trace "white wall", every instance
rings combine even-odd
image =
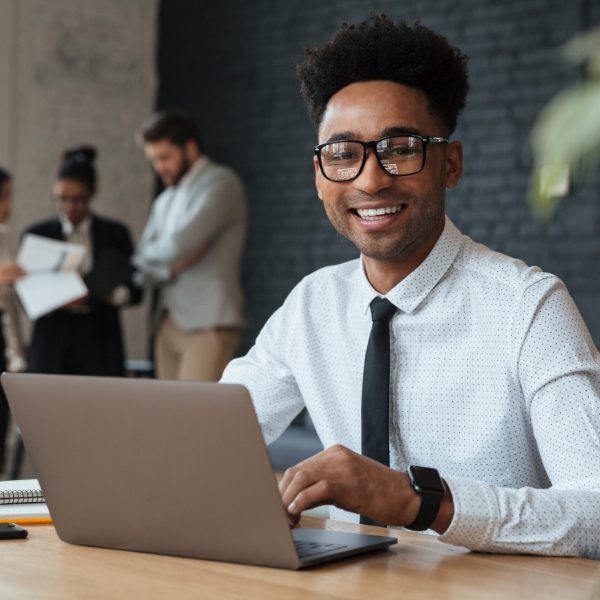
[[[54,214],[49,200],[52,177],[63,148],[74,144],[90,143],[98,147],[100,187],[94,206],[98,212],[127,223],[137,241],[145,222],[153,193],[153,178],[142,154],[132,136],[154,105],[157,0],[0,0],[0,163],[14,172],[16,185],[15,208],[12,224],[16,239],[26,225]],[[140,307],[124,311],[129,356],[135,358],[146,357],[146,308]]]
[[[0,0],[0,165],[9,164],[14,154],[14,130],[13,123],[14,103],[16,96],[15,82],[16,78],[15,42],[14,31],[15,12],[16,0]]]

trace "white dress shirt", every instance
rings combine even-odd
[[[390,324],[391,367],[390,396],[390,466],[398,470],[417,465],[437,468],[452,492],[456,514],[440,540],[480,551],[585,556],[600,560],[600,365],[596,348],[570,295],[559,278],[472,242],[447,219],[444,232],[425,261],[385,296],[399,309]],[[319,270],[302,280],[266,324],[248,355],[230,362],[221,381],[242,383],[249,389],[267,444],[275,440],[305,405],[325,447],[340,443],[359,453],[361,449],[361,392],[364,358],[371,325],[369,303],[379,294],[370,286],[359,259]],[[359,516],[333,508],[331,517],[357,521]]]
[[[81,262],[78,268],[79,273],[83,276],[88,274],[93,268],[93,246],[91,233],[92,215],[88,214],[81,222],[75,225],[62,213],[58,212],[58,217],[61,224],[64,239],[69,243],[80,245],[84,247],[84,254]]]
[[[78,268],[78,272],[83,276],[88,274],[93,270],[94,264],[94,257],[92,231],[93,213],[88,214],[81,222],[75,225],[62,213],[58,213],[58,217],[61,224],[63,234],[65,241],[74,244],[80,245],[84,247],[84,254],[81,262]],[[119,307],[124,306],[130,302],[131,296],[129,289],[126,285],[117,285],[105,300],[114,306]],[[89,307],[85,305],[75,307],[68,309],[73,312],[84,313],[89,312]]]

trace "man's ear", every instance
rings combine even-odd
[[[321,201],[323,201],[323,199],[321,191],[321,175],[317,157],[315,157],[317,156],[313,157],[313,163],[315,171],[315,184],[317,191],[318,196]]]
[[[192,139],[190,139],[185,142],[184,149],[185,154],[188,160],[191,162],[195,161],[201,154],[198,145],[196,141]]]
[[[446,167],[445,180],[447,188],[455,188],[458,184],[462,174],[463,162],[463,147],[461,141],[453,141],[448,144],[446,156]]]

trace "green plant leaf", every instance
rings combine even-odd
[[[530,184],[529,196],[533,211],[538,217],[549,217],[556,206],[557,198],[552,194],[566,168],[575,181],[582,182],[591,174],[600,162],[600,26],[577,36],[563,47],[563,53],[571,62],[587,64],[589,77],[586,81],[572,86],[556,95],[541,112],[532,130],[531,141],[535,162]]]

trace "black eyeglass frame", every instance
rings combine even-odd
[[[365,141],[350,139],[346,139],[323,143],[313,147],[314,154],[316,155],[321,173],[327,180],[336,183],[344,183],[352,181],[358,178],[362,172],[366,163],[367,157],[367,151],[370,146],[373,149],[377,162],[386,174],[392,177],[399,177],[415,175],[421,172],[425,166],[427,146],[430,143],[449,143],[449,138],[441,136],[432,136],[426,137],[416,134],[406,134],[404,135],[396,135],[386,136],[377,140],[369,141]],[[377,145],[383,141],[401,137],[419,139],[423,145],[423,153],[420,168],[414,172],[408,173],[392,173],[386,169],[381,160],[377,151]],[[350,142],[361,144],[363,148],[363,155],[361,164],[356,175],[350,178],[341,180],[333,179],[327,176],[323,167],[322,162],[321,151],[323,147],[336,143],[343,143]]]

